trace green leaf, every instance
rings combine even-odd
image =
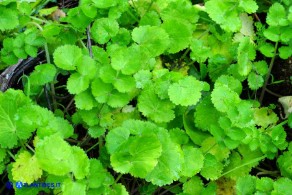
[[[203,154],[207,154],[207,153],[211,154],[220,162],[227,159],[228,158],[230,154],[230,150],[225,146],[221,144],[218,144],[218,143],[214,137],[209,136],[208,138],[204,139],[202,143],[200,144],[201,146],[201,148],[200,148],[203,153]],[[210,147],[211,145],[212,147],[212,148]]]
[[[284,6],[277,2],[273,4],[269,9],[266,20],[267,24],[269,24],[271,26],[284,26],[288,24],[288,22],[286,18],[286,12]]]
[[[39,165],[35,156],[32,156],[29,152],[25,151],[24,151],[18,155],[16,160],[13,164],[12,172],[13,178],[14,181],[18,181],[25,182],[29,184],[33,183],[33,182],[38,180],[42,175],[42,170]]]
[[[84,91],[76,95],[75,96],[74,98],[76,107],[80,109],[89,110],[93,108],[96,104],[96,102],[94,98],[89,90],[85,90],[87,91]]]
[[[122,47],[120,48],[111,55],[111,64],[114,69],[118,71],[120,70],[123,74],[127,75],[131,75],[139,71],[145,62],[143,59],[141,48],[142,47],[135,45],[133,45],[127,48]]]
[[[270,43],[266,43],[264,44],[259,47],[259,51],[264,55],[267,57],[273,57],[275,54],[274,50],[275,50],[274,46]]]
[[[67,179],[69,180],[65,180],[62,184],[62,189],[63,195],[71,195],[75,193],[79,195],[86,195],[86,186],[85,182],[79,181],[74,181]]]
[[[256,90],[262,87],[264,83],[264,80],[262,76],[255,73],[256,72],[251,72],[248,76],[248,84],[250,89],[255,90]]]
[[[135,79],[131,76],[120,74],[119,74],[113,83],[113,85],[118,91],[122,93],[129,92],[133,91],[135,88],[136,82],[135,84]]]
[[[194,120],[196,127],[197,127],[203,130],[210,130],[211,125],[213,125],[217,124],[220,116],[220,112],[216,110],[213,104],[212,103],[211,98],[212,97],[208,96],[201,101],[200,101],[196,107],[196,110],[194,114]]]
[[[262,192],[271,192],[273,189],[273,182],[274,182],[271,178],[267,177],[263,177],[261,178],[256,180],[256,189]]]
[[[28,45],[38,47],[43,46],[45,42],[45,39],[38,34],[38,31],[34,30],[31,30],[30,32],[29,30],[25,37],[24,41],[26,45]]]
[[[168,47],[170,43],[169,36],[165,31],[163,28],[155,26],[139,26],[141,27],[136,27],[132,32],[132,39],[142,47],[145,51],[147,56],[151,57],[155,57],[158,56],[163,53]]]
[[[176,143],[179,144],[187,144],[189,142],[189,138],[185,131],[181,130],[177,128],[173,129],[172,129],[169,131],[171,139]]]
[[[255,123],[254,118],[254,103],[251,101],[245,100],[241,100],[238,104],[234,105],[234,107],[229,109],[227,112],[228,117],[231,121],[232,122],[232,126],[240,128],[247,127],[253,127]],[[240,135],[240,133],[237,134]]]
[[[172,142],[168,133],[166,129],[161,129],[155,134],[157,135],[162,146],[162,151],[161,155],[158,160],[158,162],[154,169],[147,175],[146,180],[147,181],[151,182],[156,185],[161,186],[166,185],[171,183],[179,178],[179,173],[181,172],[183,161],[183,154],[181,149],[178,144]]]
[[[1,61],[2,61],[7,64],[16,64],[18,61],[18,57],[14,54],[13,49],[14,49],[13,42],[14,40],[11,38],[5,38],[2,43],[4,48],[2,48],[0,52],[1,54]],[[2,68],[2,65],[1,66]]]
[[[148,88],[143,90],[139,96],[138,99],[138,108],[141,113],[145,116],[150,118],[152,120],[159,123],[164,122],[168,122],[175,118],[174,112],[172,109],[176,106],[168,100],[162,100],[156,95],[154,90],[152,86]]]
[[[113,90],[109,97],[108,102],[107,102],[109,106],[114,107],[112,108],[122,107],[128,104],[130,101],[132,97],[131,94],[127,93],[121,93],[116,90]]]
[[[114,183],[114,179],[112,175],[108,173],[99,160],[95,159],[91,159],[89,160],[90,164],[90,168],[89,173],[87,177],[88,185],[88,187],[93,188],[98,188],[103,185],[108,185]]]
[[[104,135],[105,131],[106,131],[105,128],[98,126],[92,126],[94,127],[90,127],[88,130],[88,134],[89,133],[91,137],[96,138],[100,137],[100,136]]]
[[[284,150],[287,146],[288,144],[286,140],[287,135],[285,131],[283,126],[279,125],[277,125],[275,126],[270,129],[271,131],[271,135],[270,135],[272,139],[272,143],[278,148],[281,150]]]
[[[160,17],[156,11],[150,11],[146,13],[141,17],[141,18],[139,22],[139,25],[142,26],[148,26],[146,25],[153,26],[159,26],[161,25],[161,21]]]
[[[53,54],[54,60],[54,62],[56,65],[58,67],[65,70],[75,70],[77,62],[82,55],[82,52],[80,48],[74,45],[64,45],[62,46],[61,46],[56,49]]]
[[[51,136],[46,137],[42,140],[38,141],[38,142],[35,148],[35,154],[38,162],[41,168],[49,173],[60,176],[65,175],[69,173],[71,169],[72,157],[72,150],[69,144],[62,139],[59,135],[56,134]]]
[[[203,40],[195,39],[193,39],[190,46],[191,50],[190,56],[192,60],[197,61],[200,63],[202,63],[206,61],[211,55],[212,57],[211,49]]]
[[[266,38],[274,42],[278,42],[280,40],[281,30],[283,30],[278,27],[273,27],[271,26],[265,30],[264,31],[263,33]]]
[[[90,31],[93,39],[94,39],[94,41],[100,44],[104,44],[108,42],[112,37],[116,36],[119,30],[119,25],[116,20],[109,18],[101,18],[96,20],[95,20]]]
[[[2,148],[13,148],[17,143],[19,138],[20,139],[24,139],[24,140],[30,137],[32,132],[36,129],[30,128],[18,128],[18,126],[16,123],[16,114],[19,108],[23,106],[27,105],[30,103],[30,99],[29,99],[24,95],[22,91],[18,90],[8,89],[5,93],[1,92],[0,95],[0,128],[1,126],[0,133],[0,144]]]
[[[256,108],[254,111],[254,119],[256,124],[265,128],[269,126],[269,125],[273,125],[277,123],[278,119],[277,115],[268,108],[266,107],[262,107],[264,108]]]
[[[223,75],[221,76],[216,80],[215,87],[218,85],[224,85],[226,86],[240,95],[242,91],[242,86],[241,82],[232,76]]]
[[[254,194],[256,190],[255,188],[256,184],[256,177],[248,175],[249,176],[242,177],[237,180],[236,187],[236,193],[239,195],[245,195]]]
[[[107,1],[101,0],[103,1],[97,0],[92,0],[94,6],[98,8],[102,8],[103,9],[115,6],[118,4],[119,0],[105,0]]]
[[[99,76],[102,81],[106,83],[112,83],[116,80],[120,73],[118,72],[109,65],[106,65],[102,66],[99,70]]]
[[[201,91],[208,91],[204,88],[208,85],[207,84],[200,81],[199,81],[193,77],[190,76],[183,79],[179,80],[180,81],[169,86],[168,93],[170,99],[174,104],[178,105],[187,106],[194,105],[198,102],[201,97]]]
[[[92,6],[92,4],[87,2],[81,1],[79,5],[79,6],[81,9],[84,15],[90,18],[95,18],[97,14],[97,10],[96,7]]]
[[[253,65],[256,72],[257,73],[261,75],[262,76],[266,75],[268,72],[268,66],[267,62],[262,60],[263,61],[254,62]]]
[[[72,94],[78,94],[86,90],[89,86],[90,82],[87,76],[82,76],[82,75],[78,73],[73,73],[68,79],[67,83],[67,87],[68,91]]]
[[[238,94],[226,86],[221,84],[217,84],[211,95],[211,98],[212,102],[217,110],[221,112],[226,112],[234,107],[234,105],[240,102],[240,99]]]
[[[237,55],[238,61],[238,68],[239,74],[243,76],[247,76],[250,72],[252,68],[252,64],[250,60],[254,60],[256,56],[256,51],[254,45],[253,45],[248,37],[245,37],[240,43],[238,49],[238,57]]]
[[[291,46],[281,46],[279,49],[279,56],[283,59],[287,59],[292,55],[292,51]]]
[[[173,19],[174,20],[167,20],[160,26],[168,33],[169,37],[170,43],[168,51],[170,53],[176,53],[188,47],[190,42],[192,38],[192,26],[189,24],[182,21]]]
[[[197,176],[192,177],[190,180],[189,180],[183,183],[183,192],[186,193],[182,195],[200,194],[202,193],[202,191],[204,188],[202,180]]]
[[[236,8],[232,2],[229,2],[225,0],[223,1],[211,0],[206,2],[205,7],[206,7],[206,11],[209,15],[211,19],[212,19],[217,23],[225,30],[231,32],[235,32],[240,30],[241,26],[241,21],[238,15]]]
[[[278,156],[277,163],[279,168],[281,172],[281,174],[283,177],[287,177],[291,179],[292,179],[292,167],[291,163],[292,157],[292,150],[291,150],[284,152],[279,158]]]
[[[119,147],[119,151],[115,153],[111,156],[111,163],[115,170],[122,173],[131,173],[133,176],[138,177],[145,178],[148,173],[153,170],[158,161],[158,158],[161,154],[162,149],[161,144],[158,139],[157,136],[149,134],[150,135],[145,135],[130,137],[123,145]]]
[[[167,7],[162,10],[160,14],[162,19],[164,22],[175,19],[175,20],[179,20],[182,22],[188,23],[192,23],[193,24],[197,22],[199,18],[199,16],[196,9],[195,8],[189,1],[169,1],[171,2],[167,2]],[[158,2],[161,4],[162,4],[162,2]]]
[[[159,98],[164,99],[169,99],[168,91],[170,86],[174,83],[179,81],[180,80],[184,78],[184,76],[180,73],[171,71],[169,73],[167,69],[164,75],[164,72],[163,75],[159,75],[157,79],[156,77],[154,84],[155,92],[159,97]],[[162,72],[164,71],[162,70],[161,70]]]
[[[127,121],[120,127],[114,129],[109,132],[106,138],[106,146],[108,151],[111,155],[111,162],[114,168],[121,173],[125,173],[129,172],[135,176],[144,178],[155,166],[157,164],[158,158],[161,154],[162,149],[161,144],[158,138],[155,134],[148,131],[147,130],[147,126],[141,126],[142,129],[138,130],[142,131],[140,135],[131,136],[127,126],[134,130],[136,125],[143,125],[143,123],[148,124],[152,127],[156,128],[154,124],[149,123],[134,121]],[[147,134],[142,132],[147,131]],[[137,133],[131,132],[135,134]]]
[[[288,195],[292,190],[292,180],[291,180],[287,178],[283,177],[274,182],[274,189],[271,194],[274,195],[280,195],[278,194]]]
[[[240,8],[244,9],[244,11],[245,11],[249,14],[256,12],[258,8],[258,6],[256,2],[257,1],[251,0],[240,0],[239,5]]]
[[[92,82],[91,87],[91,89],[92,93],[96,100],[100,103],[106,103],[108,100],[109,96],[112,92],[113,90],[113,86],[111,84],[107,84],[101,81],[101,80],[97,78]]]
[[[18,16],[16,11],[8,8],[2,7],[0,7],[0,30],[3,31],[7,30],[11,30],[17,27],[19,24]]]
[[[223,169],[223,164],[216,159],[215,156],[212,155],[208,153],[205,156],[204,165],[200,173],[205,178],[209,180],[209,179],[214,180],[219,178]]]
[[[89,167],[90,165],[89,160],[84,150],[76,146],[72,146],[72,156],[70,160],[71,162],[71,169],[76,179],[82,179],[86,177],[84,176],[87,176],[89,172]]]
[[[50,82],[54,81],[55,76],[57,72],[57,71],[54,65],[50,64],[40,64],[42,65],[37,65],[34,70],[30,75],[29,77],[31,85],[43,85]]]
[[[141,70],[139,71],[135,74],[134,75],[136,86],[136,88],[141,89],[145,88],[146,86],[151,84],[152,73],[150,71],[146,70]]]
[[[182,167],[182,171],[181,174],[182,176],[191,177],[198,173],[199,173],[203,166],[204,162],[204,156],[202,152],[197,148],[195,148],[191,146],[187,146],[183,148],[184,158],[184,163]]]
[[[107,134],[106,139],[106,147],[109,154],[113,154],[113,153],[118,151],[118,148],[120,148],[122,144],[126,143],[129,138],[130,134],[130,130],[122,127],[119,127],[112,130]]]
[[[96,64],[96,62],[90,57],[86,55],[84,55],[78,59],[76,63],[77,67],[77,72],[81,74],[81,75],[86,77],[90,79],[92,79],[96,77],[96,75],[98,67]]]
[[[69,10],[66,17],[61,19],[61,21],[70,23],[71,24],[77,29],[82,29],[82,30],[86,28],[92,21],[92,19],[85,14],[82,9],[82,7],[77,7],[69,9]]]

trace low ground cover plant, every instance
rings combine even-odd
[[[4,71],[1,75],[0,112],[0,168],[2,187],[0,193],[13,193],[21,195],[46,194],[76,194],[80,195],[115,194],[177,194],[181,195],[212,194],[258,194],[289,195],[292,190],[292,145],[291,141],[292,115],[291,59],[292,49],[292,2],[288,0],[207,0],[203,1],[177,0],[130,0],[30,1],[2,0],[0,4],[0,68]],[[284,107],[279,110],[278,97]]]

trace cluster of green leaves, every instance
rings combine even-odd
[[[56,9],[43,9],[38,12],[35,4],[7,0],[0,3],[1,63],[12,64],[29,56],[36,56],[39,47],[44,47],[47,55],[47,63],[38,65],[29,76],[25,88],[27,97],[20,91],[10,90],[0,94],[0,170],[3,172],[7,163],[10,180],[31,183],[35,181],[58,182],[62,183],[62,188],[53,190],[53,194],[128,194],[126,187],[117,182],[125,173],[143,180],[143,185],[139,189],[140,193],[151,194],[160,186],[179,195],[204,194],[214,194],[229,185],[235,187],[238,194],[268,193],[276,194],[288,192],[291,181],[291,146],[276,160],[282,177],[275,181],[269,178],[258,178],[249,175],[252,168],[258,166],[263,159],[273,159],[288,147],[287,136],[282,123],[278,125],[279,119],[272,109],[260,106],[259,101],[240,98],[243,90],[242,82],[247,81],[249,89],[256,90],[263,86],[265,76],[270,71],[266,60],[258,61],[257,54],[259,50],[266,58],[276,58],[278,50],[281,58],[285,59],[291,56],[291,6],[289,1],[274,4],[267,10],[267,25],[256,23],[249,14],[255,13],[259,7],[255,0],[207,0],[204,6],[194,5],[188,0],[140,0],[136,1],[120,0],[82,0],[77,7],[68,10],[65,17],[60,19],[61,23],[44,18]],[[56,114],[33,103],[34,98],[39,96],[44,85],[53,92],[58,75],[68,75],[66,89],[74,98],[76,112],[71,116],[66,116],[68,120],[63,119],[64,113]],[[99,139],[88,151],[81,147],[70,145],[67,139],[79,137],[73,133],[73,128],[80,125],[87,129],[87,137]],[[163,61],[167,56],[178,56],[179,65],[177,69],[168,68]],[[16,189],[17,194],[38,194],[39,188]],[[97,158],[89,158],[87,152],[97,146],[99,150]],[[116,179],[107,170],[112,169],[121,175]],[[182,183],[181,187],[168,186],[175,181]],[[15,162],[10,163],[9,156],[14,157]],[[7,18],[13,20],[8,25]],[[206,186],[203,181],[210,181]],[[8,36],[9,31],[14,33]]]

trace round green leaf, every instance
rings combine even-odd
[[[59,47],[53,52],[54,63],[60,68],[66,70],[75,70],[76,68],[76,64],[79,59],[82,55],[82,52],[80,48],[74,45],[64,45]]]

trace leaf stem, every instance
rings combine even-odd
[[[35,151],[29,144],[25,143],[25,146],[30,149],[34,154],[35,152]]]
[[[14,155],[8,150],[7,152],[11,158],[15,161],[16,161],[16,159]]]
[[[115,182],[116,183],[117,183],[123,175],[121,172],[116,179]]]
[[[91,29],[90,25],[89,25],[86,30],[87,32],[87,49],[88,47],[90,57],[93,58],[92,46],[90,34],[90,27]]]
[[[88,149],[86,150],[86,154],[87,153],[93,149],[100,144],[99,143],[98,141],[97,143],[92,146]]]
[[[103,136],[100,136],[98,141],[99,145],[99,155],[102,153],[101,148],[102,150],[103,144]]]
[[[265,79],[264,85],[263,85],[259,100],[260,104],[262,104],[262,103],[265,93],[269,78],[270,78],[270,76],[274,63],[276,55],[276,53],[278,46],[278,42],[276,42],[274,49],[274,55],[272,59],[271,60],[269,67],[268,72]]]

